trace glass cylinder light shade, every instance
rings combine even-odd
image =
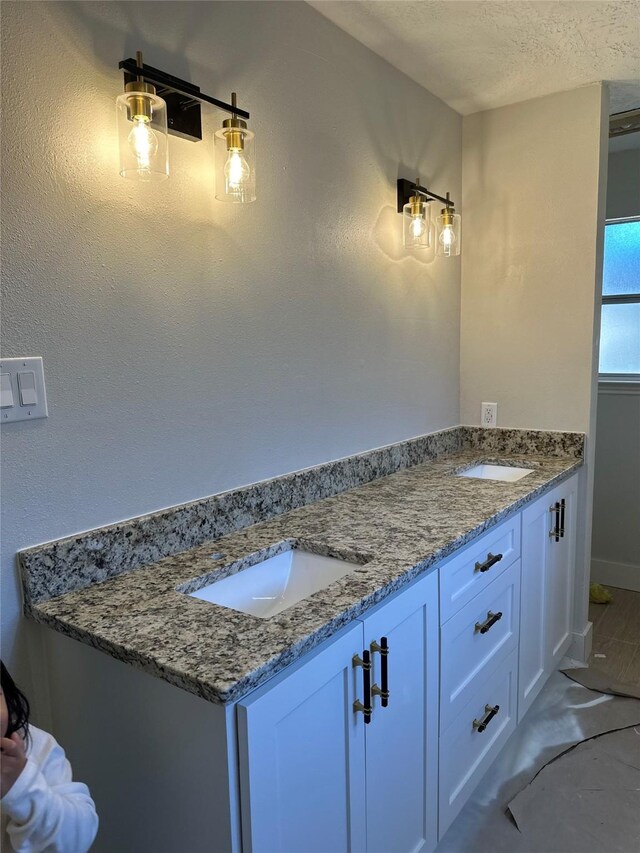
[[[167,179],[169,173],[168,154],[167,113],[165,101],[156,95],[153,87],[144,83],[133,83],[127,85],[127,90],[117,98],[117,120],[120,155],[120,176],[147,181]]]
[[[437,239],[437,244],[436,255],[446,257],[460,255],[461,247],[461,216],[454,211],[452,207],[444,210],[436,219]]]
[[[215,196],[217,200],[234,203],[247,203],[255,201],[255,143],[254,134],[246,128],[246,123],[238,118],[225,120],[223,128],[215,132]]]
[[[430,205],[419,196],[414,196],[403,207],[403,243],[405,248],[412,249],[429,248],[431,244],[431,226]]]

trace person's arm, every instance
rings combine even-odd
[[[23,770],[0,802],[3,812],[9,817],[6,830],[13,848],[19,853],[87,853],[97,833],[98,820],[93,801],[85,784],[72,781],[71,767],[62,749],[50,735],[32,727],[33,744]]]

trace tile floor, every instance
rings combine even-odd
[[[612,602],[608,604],[589,604],[589,618],[593,625],[593,637],[592,654],[588,664],[609,674],[618,680],[640,685],[640,592],[607,587],[613,596]]]

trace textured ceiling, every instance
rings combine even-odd
[[[601,80],[611,81],[611,113],[640,106],[640,0],[540,0],[534,3],[527,0],[408,0],[308,0],[319,12],[461,113],[467,114],[561,91]]]

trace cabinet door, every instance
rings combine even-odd
[[[547,672],[553,671],[570,646],[572,626],[573,594],[575,564],[577,476],[575,476],[555,488],[551,495],[550,505],[560,504],[560,536],[557,542],[555,536],[548,538],[548,554],[546,579],[547,639]],[[555,516],[551,528],[555,526]]]
[[[542,688],[547,676],[547,632],[546,581],[548,554],[550,545],[549,532],[553,527],[552,515],[549,511],[551,496],[546,494],[524,509],[522,513],[521,607],[520,612],[520,634],[518,680],[518,721],[520,721]]]
[[[358,622],[290,672],[276,677],[238,704],[238,732],[241,784],[243,852],[320,853],[365,850],[365,726],[362,714],[352,711],[355,698],[362,699],[362,669],[352,667],[352,656],[363,652],[362,622]]]
[[[575,563],[577,476],[575,475],[526,508],[522,514],[522,559],[518,705],[518,721],[522,719],[547,679],[568,649],[571,642],[571,635]],[[564,521],[564,534],[554,535],[556,524],[561,527]],[[564,499],[564,515],[561,507]],[[556,516],[556,502],[559,508]]]
[[[371,723],[366,727],[366,786],[367,850],[371,853],[404,853],[433,850],[437,842],[438,703],[439,655],[438,580],[435,572],[413,585],[363,620],[365,649],[386,636],[388,643],[388,706],[383,708],[380,696],[374,695]],[[372,683],[382,685],[382,655],[374,650],[372,654]]]

